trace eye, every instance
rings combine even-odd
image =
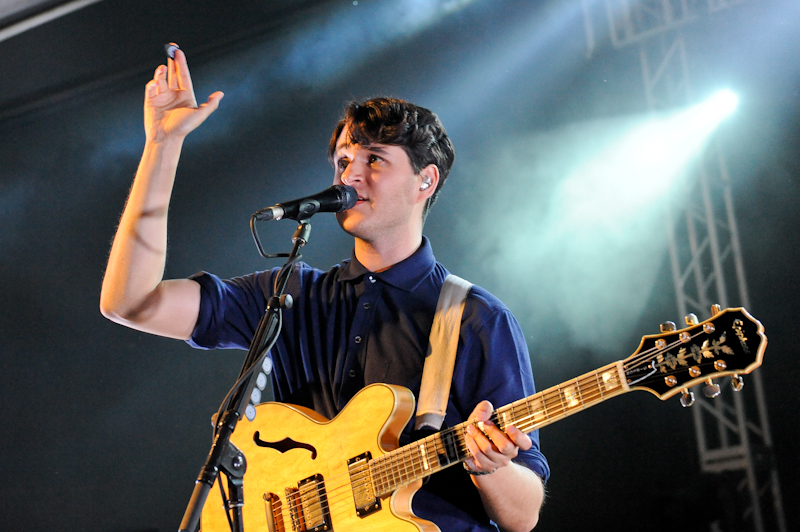
[[[347,167],[349,164],[349,160],[345,158],[342,158],[338,160],[337,159],[336,164],[338,170],[343,172]]]
[[[371,164],[375,163],[376,162],[384,160],[380,157],[374,154],[370,154],[368,157],[368,163]]]

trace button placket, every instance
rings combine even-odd
[[[364,355],[363,351],[366,347],[367,335],[373,320],[375,305],[375,301],[380,297],[381,287],[374,276],[369,275],[364,285],[364,291],[361,295],[353,317],[352,326],[350,332],[350,340],[348,348],[347,367],[346,375],[351,379],[355,379],[363,371]]]

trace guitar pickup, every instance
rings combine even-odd
[[[332,530],[331,520],[324,480],[321,474],[317,474],[300,481],[297,488],[286,488],[286,495],[291,517],[293,532],[323,532]]]
[[[363,518],[381,509],[381,504],[380,499],[376,496],[369,467],[369,463],[372,457],[370,451],[349,459],[347,462],[351,486],[355,504],[356,515]]]

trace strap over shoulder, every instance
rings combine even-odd
[[[424,365],[416,416],[415,429],[428,428],[438,430],[442,427],[448,402],[459,338],[461,321],[466,298],[473,284],[450,273],[442,286],[430,334],[429,349]]]

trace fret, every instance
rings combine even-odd
[[[619,387],[618,380],[618,376],[615,371],[611,367],[607,371],[603,372],[602,377],[604,390],[609,392],[613,391]]]
[[[525,400],[524,402],[527,408],[528,412],[528,419],[530,419],[531,426],[535,424],[535,416],[534,412],[531,407],[532,400]]]
[[[384,456],[379,459],[378,467],[376,473],[381,482],[381,492],[386,493],[384,492],[388,491],[389,483],[386,474],[386,465],[388,458]]]
[[[439,458],[440,443],[440,439],[437,434],[429,438],[433,445],[432,453],[428,453],[429,455],[435,463],[435,470],[439,470],[444,467],[442,463]]]
[[[543,393],[539,393],[531,403],[533,407],[534,415],[534,424],[543,424],[547,423],[550,417],[546,404]]]
[[[600,393],[600,396],[601,400],[605,400],[605,395],[602,384],[601,385],[600,375],[598,371],[594,371],[595,381],[596,381],[596,385]]]
[[[398,478],[397,482],[397,486],[405,484],[405,474],[406,462],[404,454],[406,453],[407,449],[406,447],[399,448],[395,460],[395,470]]]
[[[422,465],[423,469],[423,472],[427,472],[431,469],[427,457],[426,445],[424,443],[419,446],[419,451]]]
[[[383,479],[378,470],[379,463],[381,462],[381,458],[377,458],[369,462],[368,466],[370,471],[370,473],[375,491],[378,494],[384,493],[385,487],[383,483]]]
[[[594,404],[603,400],[603,396],[597,382],[597,377],[595,373],[593,373],[593,377],[587,377],[586,379],[589,397],[588,404],[590,405]]]
[[[406,484],[415,476],[414,465],[411,460],[410,453],[411,455],[410,448],[404,447],[402,459],[402,463],[404,472],[404,479],[403,483]],[[409,474],[409,464],[411,467],[411,471]]]
[[[562,398],[562,402],[566,414],[568,410],[573,409],[578,406],[581,402],[579,386],[576,378],[575,385],[568,386],[561,392]]]
[[[586,406],[586,402],[583,397],[583,392],[582,387],[579,380],[575,378],[575,383],[578,387],[578,395],[581,399],[581,405]]]
[[[547,406],[547,402],[545,398],[543,393],[538,395],[540,395],[540,397],[542,406],[544,409],[544,413],[546,421],[550,421],[550,415],[549,410]]]
[[[392,477],[392,481],[394,484],[394,489],[401,485],[402,481],[402,477],[399,471],[399,467],[397,465],[398,460],[396,455],[393,455],[391,461],[391,469],[390,469]]]
[[[495,410],[490,418],[501,430],[505,430],[512,424],[527,433],[602,401],[622,387],[619,376],[619,363],[586,374]],[[466,458],[464,436],[468,423],[463,423],[455,427],[437,433],[386,454],[370,462],[370,469],[376,493],[384,495],[402,486],[462,461]]]
[[[561,385],[558,385],[556,388],[563,412],[565,415],[567,411],[566,403],[565,405],[564,400],[562,389],[561,391]]]

